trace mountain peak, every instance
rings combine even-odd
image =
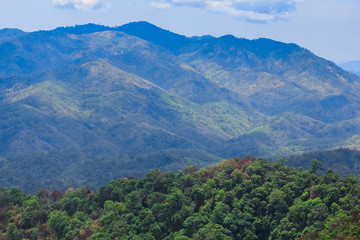
[[[5,29],[0,29],[0,38],[5,37],[10,37],[18,35],[24,33],[22,30],[14,28],[3,28]]]
[[[125,24],[119,27],[122,28],[126,27],[129,28],[141,28],[162,29],[153,24],[146,21],[138,21],[136,22],[132,22]]]
[[[59,27],[54,30],[55,32],[60,33],[83,34],[87,34],[91,33],[100,32],[104,31],[113,30],[114,28],[102,25],[95,24],[93,23],[89,23],[84,25],[79,25],[63,27]]]
[[[132,35],[157,44],[173,52],[176,52],[183,47],[189,44],[191,40],[185,36],[174,33],[169,31],[170,30],[165,30],[145,21],[141,21],[139,22],[134,22],[123,25],[117,28],[117,29],[130,35]]]

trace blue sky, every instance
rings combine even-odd
[[[18,28],[26,31],[45,30],[51,29],[61,26],[70,26],[78,24],[95,23],[111,26],[119,26],[126,23],[136,21],[148,21],[158,26],[171,31],[188,36],[201,35],[208,35],[219,36],[228,34],[251,39],[263,37],[274,39],[279,41],[296,43],[320,56],[338,63],[355,60],[360,60],[360,0],[209,0],[0,0],[0,28]]]

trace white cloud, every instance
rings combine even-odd
[[[151,3],[153,7],[159,6],[163,6],[170,7],[171,5],[176,6],[182,6],[203,8],[207,11],[220,13],[224,14],[231,15],[239,19],[247,21],[264,23],[266,22],[280,20],[287,20],[289,13],[296,10],[296,5],[304,0],[159,0]]]
[[[169,3],[165,2],[151,2],[151,6],[155,8],[161,9],[165,9],[170,7],[171,5]]]
[[[66,8],[70,8],[78,10],[86,10],[103,9],[105,8],[106,9],[111,7],[110,3],[104,3],[103,0],[53,0],[53,5],[57,6],[55,7]]]

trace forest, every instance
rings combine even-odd
[[[151,170],[142,178],[124,178],[112,181],[96,190],[92,190],[88,187],[76,189],[69,189],[64,193],[55,190],[41,189],[33,194],[26,194],[19,188],[0,188],[0,239],[131,239],[153,240],[164,239],[168,240],[205,239],[242,239],[247,240],[274,239],[360,239],[360,181],[353,175],[339,176],[331,168],[321,175],[322,165],[317,159],[311,162],[308,170],[286,166],[284,159],[273,162],[248,156],[242,159],[237,158],[221,161],[217,165],[198,170],[191,165],[176,173]]]

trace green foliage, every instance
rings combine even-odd
[[[49,220],[47,221],[47,225],[49,229],[55,232],[59,238],[63,238],[64,237],[66,233],[66,229],[70,223],[71,218],[69,217],[65,211],[53,210],[55,211],[50,212],[49,216]]]
[[[143,179],[125,178],[114,181],[91,193],[88,188],[70,190],[56,200],[46,190],[39,191],[37,195],[26,195],[19,189],[0,189],[0,235],[7,239],[129,239],[168,240],[207,239],[211,240],[226,239],[285,239],[357,239],[360,233],[360,184],[354,174],[341,178],[331,170],[322,175],[315,174],[319,166],[313,166],[311,171],[287,167],[281,162],[270,163],[265,160],[247,157],[243,159],[233,159],[224,161],[215,166],[197,171],[192,165],[182,171],[165,173],[159,170],[151,170]]]
[[[352,212],[349,216],[349,212],[339,211],[336,214],[328,219],[325,225],[325,229],[319,233],[319,240],[336,239],[358,239],[360,235],[360,217],[358,212]]]
[[[24,200],[26,196],[22,189],[16,188],[12,188],[8,193],[8,197],[11,203],[15,205],[21,205]]]
[[[310,166],[310,170],[308,170],[312,173],[315,173],[320,170],[322,170],[322,165],[320,161],[319,163],[319,161],[315,159],[316,160],[312,160]]]
[[[7,226],[6,231],[6,237],[10,240],[20,240],[21,238],[20,232],[19,231],[17,227],[14,223],[11,223]]]

